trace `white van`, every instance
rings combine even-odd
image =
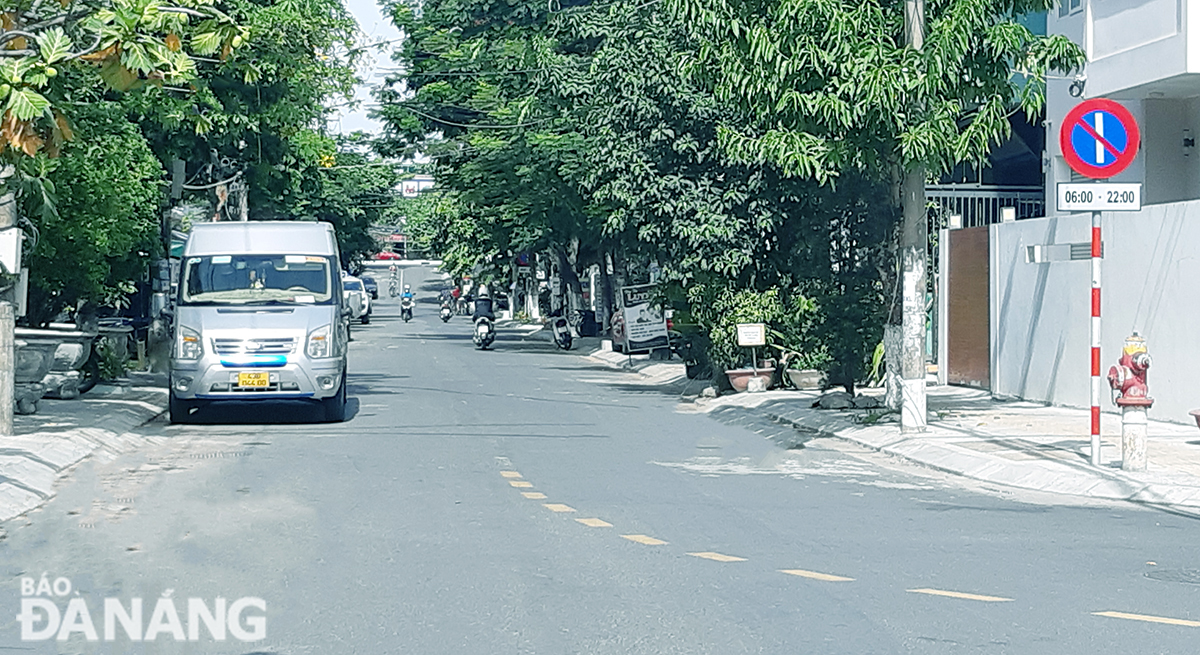
[[[327,421],[341,421],[345,418],[348,324],[340,277],[339,253],[332,224],[311,222],[265,221],[195,224],[183,249],[173,326],[174,343],[171,357],[169,411],[171,422],[186,422],[193,407],[212,401],[302,399],[320,401]]]

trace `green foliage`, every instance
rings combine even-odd
[[[209,0],[184,0],[168,3],[161,0],[110,0],[89,4],[33,2],[19,1],[3,15],[4,34],[0,34],[0,42],[11,51],[0,62],[0,98],[4,141],[3,158],[12,164],[21,156],[34,156],[49,140],[53,153],[67,136],[60,118],[63,105],[62,69],[85,72],[93,85],[100,84],[119,91],[189,82],[195,75],[196,67],[183,42],[190,39],[193,53],[208,54],[221,47],[225,57],[244,42],[247,33]]]
[[[708,359],[719,369],[739,368],[751,364],[750,349],[738,346],[736,325],[740,323],[763,323],[767,325],[767,347],[758,349],[760,358],[768,358],[774,353],[792,351],[800,353],[805,364],[818,365],[824,360],[822,347],[812,333],[814,322],[817,318],[817,306],[813,301],[798,294],[787,296],[779,287],[763,291],[737,290],[726,287],[713,288],[698,286],[690,290],[689,296],[694,316],[707,333],[710,341]]]
[[[1063,36],[1039,37],[1014,20],[1016,16],[1053,9],[1053,0],[951,0],[925,3],[927,27],[920,52],[906,44],[903,0],[864,3],[851,0],[789,0],[769,4],[751,0],[667,0],[675,18],[698,25],[704,34],[700,48],[688,58],[687,65],[712,86],[719,100],[738,109],[743,121],[723,123],[719,140],[739,162],[776,162],[789,173],[824,182],[850,169],[889,173],[894,166],[906,168],[919,163],[936,172],[966,160],[981,162],[993,145],[1009,136],[1008,114],[1014,103],[1033,118],[1044,104],[1044,78],[1048,71],[1066,72],[1084,64],[1084,53]]]
[[[378,250],[378,245],[370,232],[372,225],[395,223],[400,213],[396,189],[400,182],[401,176],[396,165],[369,153],[361,146],[366,136],[359,134],[337,141],[320,139],[313,132],[295,141],[315,146],[313,153],[336,147],[335,165],[329,167],[311,166],[298,170],[290,176],[291,185],[288,191],[288,217],[297,220],[313,220],[333,223],[338,238],[343,268],[353,269],[366,258]]]
[[[187,161],[189,178],[215,159],[227,159],[229,165],[211,173],[212,182],[241,170],[248,189],[251,220],[285,220],[294,217],[304,199],[292,199],[299,177],[312,177],[324,157],[334,155],[337,145],[320,128],[337,100],[351,97],[356,78],[354,70],[360,50],[354,46],[358,27],[340,0],[223,0],[223,8],[248,30],[249,38],[236,57],[206,63],[198,69],[191,94],[179,94],[166,89],[152,89],[124,98],[132,119],[141,124],[156,153],[165,163],[177,157]]]
[[[712,357],[722,366],[737,363],[742,354],[730,348],[732,316],[759,316],[773,326],[777,346],[801,353],[792,362],[825,370],[831,383],[851,385],[865,376],[894,292],[894,235],[899,216],[891,180],[897,171],[920,162],[935,170],[965,160],[980,160],[1008,131],[1007,114],[1015,107],[1039,111],[1045,71],[1070,69],[1083,62],[1079,50],[1060,37],[1036,37],[1012,18],[1043,6],[1041,0],[949,0],[928,5],[930,38],[920,54],[902,43],[903,2],[678,0],[661,3],[446,0],[390,0],[383,4],[408,37],[397,60],[401,71],[376,93],[389,134],[381,147],[389,154],[429,153],[447,206],[410,226],[459,273],[501,264],[520,251],[559,250],[578,273],[607,254],[642,265],[656,261],[662,270],[665,296],[687,299],[681,313],[712,332]]]
[[[162,191],[163,170],[136,126],[127,120],[118,103],[99,102],[74,108],[72,119],[77,127],[77,139],[68,143],[53,167],[46,172],[45,181],[57,196],[57,213],[46,215],[36,222],[39,237],[35,248],[26,257],[30,273],[28,322],[32,325],[42,325],[54,318],[62,309],[76,306],[82,301],[105,305],[117,304],[131,289],[131,282],[142,277],[149,259],[158,246],[158,209]]]
[[[132,369],[134,365],[124,347],[117,347],[109,338],[100,338],[95,347],[98,358],[99,380],[110,381],[116,380],[124,376]]]

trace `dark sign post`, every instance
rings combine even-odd
[[[1057,190],[1058,210],[1075,212],[1090,211],[1092,216],[1091,253],[1092,274],[1090,299],[1091,317],[1090,379],[1091,383],[1091,464],[1101,466],[1100,415],[1101,381],[1100,374],[1101,259],[1102,255],[1101,226],[1102,211],[1140,211],[1141,184],[1110,184],[1102,181],[1125,170],[1137,155],[1140,135],[1136,121],[1125,107],[1111,100],[1099,98],[1085,101],[1073,108],[1065,117],[1059,133],[1061,150],[1071,168],[1081,175],[1096,180],[1094,184],[1059,184]]]

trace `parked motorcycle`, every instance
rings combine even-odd
[[[404,298],[401,302],[401,313],[402,319],[406,322],[410,321],[413,316],[414,301],[410,298]]]
[[[556,316],[551,319],[551,326],[554,342],[557,347],[562,350],[570,350],[573,343],[573,337],[567,319],[561,316]]]
[[[485,350],[489,348],[495,339],[495,332],[492,320],[485,317],[481,317],[475,320],[475,328],[473,336],[473,341],[478,349]]]
[[[440,310],[439,315],[441,319],[444,323],[449,321],[453,315],[453,311],[449,303],[442,303]]]

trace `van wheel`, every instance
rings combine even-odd
[[[177,398],[173,390],[169,392],[169,402],[168,406],[170,423],[179,424],[191,422],[190,411],[194,405],[191,402]]]
[[[344,372],[341,379],[339,390],[335,396],[321,400],[325,416],[325,420],[329,422],[341,422],[345,420],[345,412],[347,395],[346,388],[346,373]]]

